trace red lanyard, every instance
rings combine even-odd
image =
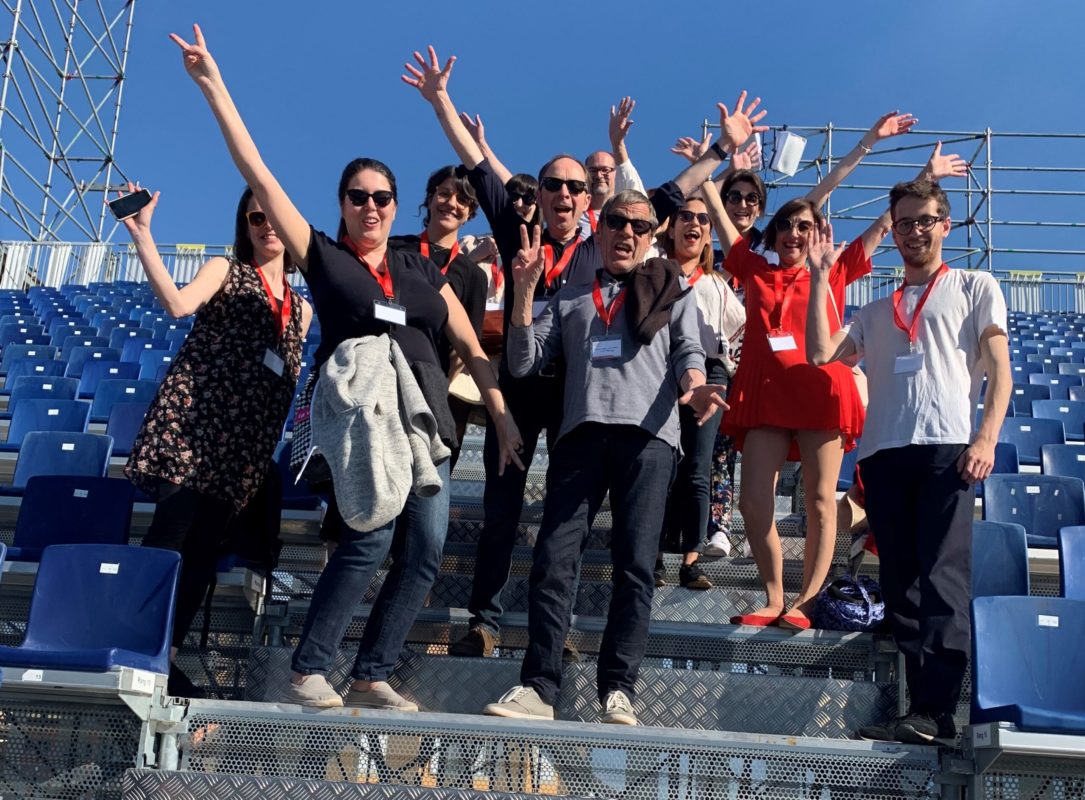
[[[595,212],[590,208],[586,209],[589,220],[590,228],[593,233],[596,232],[598,221]]]
[[[701,269],[697,268],[694,272],[687,276],[688,285],[691,286],[695,285],[698,280],[705,274]]]
[[[775,324],[771,330],[778,332],[782,330],[782,326],[788,317],[788,312],[796,283],[804,270],[800,266],[786,289],[783,284],[783,270],[774,270],[775,305],[770,316],[770,325],[772,317],[775,317]]]
[[[390,300],[394,298],[394,292],[393,279],[388,266],[387,252],[380,265],[385,269],[382,272],[370,265],[362,256],[358,250],[356,245],[348,235],[344,235],[341,241],[367,269],[381,287],[386,298]]]
[[[904,290],[907,284],[903,282],[900,287],[893,292],[893,301],[894,321],[897,327],[906,333],[910,344],[914,344],[917,340],[918,334],[918,325],[921,311],[935,286],[944,273],[949,271],[948,265],[942,264],[938,271],[928,284],[917,304],[910,325],[905,325],[901,312]]]
[[[278,308],[277,323],[279,336],[282,336],[290,319],[292,304],[291,291],[284,272],[283,277],[284,297]],[[276,313],[277,302],[272,289],[266,277],[254,260],[251,265],[256,271],[260,278],[267,296],[272,312]]]
[[[553,247],[550,245],[544,245],[545,283],[548,289],[565,269],[570,261],[574,252],[582,240],[578,235],[575,240],[565,248],[559,261],[555,265]]]
[[[446,264],[441,269],[442,274],[446,274],[453,261],[460,254],[460,243],[457,239],[450,251]],[[430,248],[428,231],[423,231],[421,235],[420,252],[425,258],[430,258]]]
[[[499,261],[495,260],[490,269],[494,291],[499,291],[503,285],[504,277],[502,269]]]
[[[604,306],[602,297],[600,280],[597,277],[594,284],[593,291],[593,300],[598,313],[604,324],[608,333],[612,320],[624,303],[626,292],[626,287],[623,287],[611,302],[609,308]]]

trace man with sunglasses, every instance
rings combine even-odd
[[[508,469],[500,476],[496,467],[496,435],[488,422],[484,452],[486,483],[484,495],[484,523],[476,556],[472,594],[469,604],[471,619],[469,633],[449,648],[452,655],[489,656],[496,644],[502,610],[501,596],[510,572],[526,482],[526,471]],[[531,311],[536,317],[563,286],[590,284],[603,263],[596,235],[581,238],[577,224],[590,205],[586,167],[574,157],[562,154],[549,159],[539,171],[538,205],[544,222],[540,243],[545,265],[543,279],[535,283]],[[461,160],[493,232],[505,271],[505,334],[507,338],[513,303],[512,262],[520,249],[523,220],[512,205],[502,180],[496,175],[450,99],[447,87],[455,56],[441,67],[433,47],[428,48],[428,60],[416,51],[413,55],[418,67],[408,64],[404,82],[418,89],[423,98],[430,103],[447,138]],[[553,448],[562,423],[563,389],[561,360],[530,376],[514,378],[505,359],[501,361],[498,381],[523,438],[522,461],[529,466],[540,434],[546,432],[548,448]],[[718,143],[671,182],[656,190],[651,202],[657,220],[669,216],[726,158],[726,149]],[[732,115],[719,103],[721,125],[732,150],[765,126],[755,127],[766,112],[754,112],[761,99],[746,104],[746,92],[742,92]]]
[[[646,644],[654,585],[652,570],[679,443],[678,404],[690,404],[702,423],[724,405],[721,386],[707,385],[697,306],[691,294],[681,288],[677,263],[659,258],[643,263],[658,222],[647,196],[632,190],[616,194],[603,207],[596,235],[602,263],[589,284],[565,285],[542,312],[534,316],[531,306],[536,285],[545,274],[545,256],[537,227],[530,240],[523,230],[521,247],[513,263],[514,299],[505,355],[512,375],[525,378],[560,357],[566,364],[563,421],[550,461],[543,518],[534,552],[529,591],[529,641],[521,671],[521,683],[483,711],[496,716],[552,719],[562,671],[562,651],[575,597],[579,561],[590,505],[609,490],[613,521],[611,538],[613,592],[598,660],[598,689],[604,723],[637,724],[633,707],[635,682]]]
[[[895,639],[905,659],[911,710],[901,718],[858,730],[860,738],[924,744],[953,741],[957,733],[953,718],[968,663],[971,539],[975,484],[991,474],[998,434],[1008,406],[1011,383],[1006,305],[997,283],[989,273],[951,269],[943,262],[942,243],[951,228],[948,199],[938,183],[922,179],[896,185],[889,194],[893,237],[904,264],[904,283],[890,296],[864,306],[852,318],[850,325],[830,336],[827,306],[828,272],[840,250],[833,248],[831,227],[813,234],[810,247],[811,283],[806,339],[807,357],[812,364],[864,358],[869,386],[869,404],[859,455],[868,519],[879,550],[882,588]],[[988,380],[982,421],[973,435],[973,417],[985,372]]]

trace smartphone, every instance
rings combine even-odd
[[[151,201],[151,195],[147,189],[141,189],[129,194],[121,197],[109,202],[109,207],[117,220],[123,220],[135,215]]]

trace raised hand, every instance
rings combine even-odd
[[[840,258],[845,248],[846,243],[842,242],[839,246],[834,246],[832,226],[826,222],[819,228],[816,225],[810,235],[808,246],[808,260],[812,272],[819,272],[827,275],[831,268]]]
[[[608,134],[613,150],[617,150],[624,140],[633,122],[630,117],[635,107],[635,100],[627,96],[621,99],[617,108],[611,105],[608,129]]]
[[[169,38],[177,44],[183,53],[183,64],[190,77],[199,85],[204,84],[210,84],[220,79],[220,73],[217,65],[206,46],[206,42],[199,25],[193,24],[194,44],[190,44],[178,35],[170,33]]]
[[[880,117],[870,129],[868,133],[873,136],[875,142],[897,135],[908,133],[918,123],[918,119],[909,114],[901,114],[895,110]]]
[[[136,214],[120,221],[132,236],[150,231],[152,217],[160,195],[158,191],[152,195],[151,201]],[[128,193],[133,193],[140,189],[139,185],[127,182]],[[126,193],[118,191],[118,198],[123,197]]]
[[[946,177],[967,177],[969,164],[957,154],[941,154],[942,144],[939,140],[936,144],[924,171],[931,180],[937,181]]]
[[[433,45],[427,47],[429,62],[418,51],[414,51],[413,56],[421,69],[417,68],[408,62],[403,65],[409,74],[400,75],[403,82],[418,89],[423,98],[432,103],[440,92],[446,91],[448,82],[456,57],[452,56],[447,61],[443,69],[440,67],[438,58]]]
[[[484,147],[486,142],[484,124],[480,116],[476,114],[474,119],[467,113],[461,112],[459,116],[462,123],[472,137],[480,147]]]
[[[704,138],[699,141],[691,137],[681,137],[677,140],[675,145],[671,148],[671,152],[684,158],[692,163],[697,161],[710,147],[713,137],[712,132],[706,132]]]
[[[756,125],[768,112],[764,110],[754,113],[761,100],[759,96],[746,106],[747,91],[743,90],[736,101],[733,113],[728,111],[727,106],[721,102],[716,105],[720,113],[721,143],[728,143],[732,152],[737,151],[753,133],[768,131],[768,125]]]
[[[532,292],[542,274],[544,267],[544,256],[541,244],[541,228],[536,224],[530,237],[526,225],[521,225],[520,232],[521,246],[511,264],[511,269],[515,288],[518,294],[522,289]]]
[[[755,139],[741,151],[734,154],[731,162],[733,170],[753,170],[757,169],[760,163],[761,155],[761,146]]]

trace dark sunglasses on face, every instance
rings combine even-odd
[[[680,222],[688,223],[696,220],[699,225],[706,226],[711,222],[708,214],[703,212],[694,212],[687,210],[680,210],[677,215]]]
[[[267,217],[265,213],[261,211],[249,211],[245,215],[250,226],[255,227],[262,227],[267,221]]]
[[[928,232],[938,223],[944,220],[946,217],[938,216],[924,215],[916,219],[906,218],[897,221],[893,223],[893,230],[900,235],[905,236],[909,234],[915,229],[922,233]]]
[[[522,200],[524,205],[529,206],[535,204],[536,200],[536,195],[532,192],[521,193],[514,191],[509,191],[508,196],[512,204]]]
[[[577,195],[586,191],[586,185],[585,181],[577,180],[565,180],[555,177],[544,177],[541,182],[541,187],[551,192],[556,192],[561,190],[562,186],[566,186],[572,195]]]
[[[363,190],[353,189],[346,189],[346,195],[350,203],[356,207],[362,207],[372,198],[375,205],[380,208],[388,207],[395,198],[394,192],[385,190],[381,190],[371,193]]]
[[[634,234],[638,236],[642,236],[650,233],[652,229],[652,225],[650,221],[641,219],[631,219],[614,213],[606,214],[605,221],[606,225],[610,230],[617,231],[623,230],[627,224],[631,226]]]
[[[795,228],[801,235],[813,231],[814,225],[813,221],[805,220],[779,219],[776,224],[777,230],[782,233],[786,233]]]
[[[738,206],[744,199],[747,204],[752,206],[760,204],[760,196],[756,193],[752,192],[744,194],[735,190],[727,191],[725,198],[727,202]]]

